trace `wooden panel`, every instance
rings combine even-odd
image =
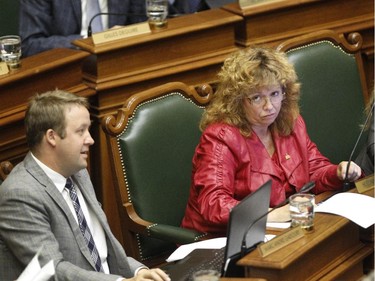
[[[373,28],[374,10],[374,2],[371,0],[364,0],[360,1],[354,0],[319,0],[291,1],[287,0],[274,3],[271,2],[260,5],[256,9],[251,7],[241,10],[237,4],[227,5],[223,8],[243,17],[244,21],[239,24],[236,35],[236,39],[238,43],[244,46],[260,43],[270,43],[303,34],[322,29],[331,29],[340,32],[349,32],[365,30]]]
[[[14,165],[22,160],[28,150],[25,137],[23,121],[25,111],[29,98],[36,93],[40,93],[57,88],[63,89],[86,96],[92,95],[95,93],[82,83],[82,61],[89,55],[87,52],[67,49],[56,49],[20,60],[22,64],[20,68],[0,77],[0,161],[7,160],[11,160]]]
[[[91,38],[76,41],[73,43],[93,54],[84,66],[84,77],[90,82],[95,83],[99,91],[106,89],[158,78],[182,72],[205,67],[222,62],[224,57],[238,48],[235,44],[234,27],[235,23],[240,22],[243,18],[223,10],[217,9],[170,19],[167,28],[148,34],[94,46]]]
[[[220,281],[267,281],[266,279],[260,278],[220,278]]]
[[[247,276],[256,277],[262,277],[268,280],[293,280],[291,279],[300,280],[317,279],[337,266],[340,260],[344,260],[348,258],[365,246],[359,242],[358,227],[337,216],[331,215],[322,215],[318,213],[315,219],[315,229],[313,233],[308,233],[302,238],[282,249],[264,258],[261,257],[258,251],[254,251],[240,261],[240,265],[247,265]],[[313,278],[314,273],[322,275]],[[296,268],[304,269],[296,271]],[[308,260],[315,261],[310,263]],[[325,252],[330,254],[324,254]]]

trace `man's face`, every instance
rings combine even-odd
[[[91,123],[89,112],[85,107],[77,105],[67,106],[65,110],[66,131],[65,138],[57,138],[57,144],[56,148],[58,163],[56,163],[59,168],[61,174],[68,177],[82,169],[87,167],[87,162],[89,147],[95,143],[90,134],[89,130]]]

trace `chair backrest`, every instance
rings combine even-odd
[[[116,117],[110,116],[103,120],[104,129],[110,137],[108,138],[116,180],[117,188],[119,192],[120,206],[132,204],[135,212],[142,220],[179,227],[183,217],[189,194],[193,153],[201,135],[199,124],[204,106],[213,94],[211,89],[201,96],[193,89],[182,83],[168,83],[168,84],[134,95],[125,102],[123,107],[118,112]],[[166,251],[175,249],[177,244],[146,237],[137,233],[136,242],[139,247],[139,259],[145,260]],[[128,224],[123,226],[122,232],[138,232]],[[122,220],[128,220],[125,215]],[[124,214],[124,209],[119,211]],[[130,242],[125,240],[125,244]]]
[[[338,163],[343,160],[348,160],[360,131],[360,125],[363,121],[363,110],[367,96],[367,91],[363,65],[360,51],[362,43],[362,38],[357,32],[349,35],[350,44],[342,35],[337,35],[334,31],[323,30],[288,40],[278,46],[279,50],[286,51],[288,58],[294,65],[298,76],[301,82],[301,113],[305,120],[310,137],[317,145],[320,151],[334,163]]]
[[[0,36],[9,35],[15,35],[19,34],[19,29],[18,31],[19,23],[19,0],[1,0],[0,7]]]

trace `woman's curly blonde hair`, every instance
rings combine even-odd
[[[200,124],[200,129],[203,130],[209,125],[213,123],[221,122],[238,127],[242,135],[247,136],[251,136],[251,125],[247,119],[245,114],[244,103],[245,98],[263,88],[273,86],[281,86],[285,95],[280,112],[274,123],[269,127],[273,132],[282,135],[289,135],[293,128],[294,123],[299,114],[300,83],[299,82],[293,66],[288,60],[285,54],[274,49],[266,47],[259,47],[253,46],[235,52],[225,60],[221,70],[218,74],[219,81],[218,86],[212,101],[205,111]]]

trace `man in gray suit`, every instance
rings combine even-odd
[[[86,168],[89,148],[94,142],[89,132],[90,122],[87,99],[59,90],[34,96],[29,105],[25,116],[26,135],[30,150],[23,161],[15,167],[0,187],[0,281],[16,280],[20,274],[36,253],[41,249],[39,260],[42,266],[51,260],[54,260],[55,274],[54,280],[94,281],[145,280],[168,281],[169,277],[161,269],[149,269],[134,259],[126,256],[122,247],[111,232],[104,213],[97,199]]]

